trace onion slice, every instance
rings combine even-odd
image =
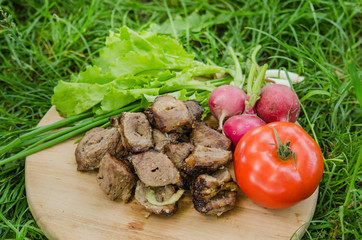
[[[219,192],[227,190],[232,191],[237,191],[237,187],[236,183],[231,181],[231,182],[224,183],[221,187],[221,188],[218,189],[214,191],[207,195],[201,196],[205,199],[209,199],[217,195]]]
[[[149,187],[148,186],[146,193],[146,198],[148,201],[150,203],[154,205],[159,206],[169,205],[174,203],[178,201],[181,197],[185,191],[184,189],[180,189],[175,193],[167,200],[162,202],[157,201],[154,190],[153,190]]]

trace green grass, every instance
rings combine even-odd
[[[97,51],[102,47],[110,29],[115,31],[121,26],[126,25],[136,30],[148,29],[154,23],[161,24],[171,18],[171,34],[181,42],[189,52],[195,52],[198,60],[209,61],[226,66],[234,62],[226,51],[230,45],[240,57],[258,44],[264,45],[258,57],[259,64],[268,63],[270,68],[284,68],[307,77],[304,82],[293,86],[302,102],[302,110],[299,122],[319,143],[325,158],[325,171],[320,187],[320,193],[315,215],[303,239],[362,239],[361,189],[362,157],[359,153],[362,142],[362,110],[357,98],[362,99],[362,95],[354,89],[361,89],[361,69],[362,18],[360,1],[329,1],[325,0],[299,1],[294,0],[280,1],[253,0],[245,1],[214,1],[192,0],[152,1],[74,1],[0,1],[0,146],[8,142],[16,136],[35,126],[49,108],[53,88],[60,79],[67,80],[71,73],[81,71],[97,55]],[[24,180],[24,158],[0,167],[0,239],[46,239],[36,224],[27,205]],[[188,29],[181,32],[175,16],[187,17],[195,12],[202,16],[207,12],[214,16],[206,20],[193,22],[188,18]],[[0,157],[0,160],[12,155],[15,151]]]

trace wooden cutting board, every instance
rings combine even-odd
[[[279,210],[272,210],[261,207],[249,199],[240,191],[238,195],[238,199],[235,209],[219,217],[213,216],[205,216],[199,213],[194,209],[189,195],[184,196],[179,204],[179,209],[175,215],[170,217],[152,215],[145,219],[147,212],[134,201],[126,204],[121,201],[112,201],[107,198],[96,182],[96,173],[81,173],[77,171],[74,153],[76,146],[73,142],[79,137],[76,137],[67,141],[27,157],[26,162],[26,192],[30,209],[37,223],[49,239],[76,240],[84,239],[88,240],[95,239],[111,240],[116,239],[215,239],[249,239],[289,239],[295,232],[300,238],[303,234],[313,216],[318,196],[318,188],[311,197],[290,208]],[[51,108],[38,125],[46,125],[61,119],[55,109]]]

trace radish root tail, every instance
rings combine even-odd
[[[221,130],[222,132],[223,127],[223,123],[226,116],[224,115],[226,115],[224,111],[223,111],[220,116],[219,121],[219,125],[218,130]]]

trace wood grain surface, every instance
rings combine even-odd
[[[189,195],[184,196],[179,204],[179,209],[175,215],[170,217],[152,215],[148,218],[144,217],[148,213],[134,200],[126,204],[121,201],[112,201],[107,198],[96,182],[96,173],[81,173],[77,171],[74,153],[76,145],[74,142],[79,136],[27,157],[26,162],[26,192],[30,209],[37,223],[49,239],[69,240],[74,239],[104,239],[108,240],[115,239],[188,239],[229,239],[290,239],[295,231],[299,237],[304,234],[308,221],[312,219],[314,212],[318,195],[318,190],[309,198],[292,207],[281,210],[271,210],[259,206],[245,196],[242,192],[238,192],[238,199],[236,207],[231,211],[219,217],[202,215],[194,209]],[[53,106],[38,125],[46,125],[61,119]]]

